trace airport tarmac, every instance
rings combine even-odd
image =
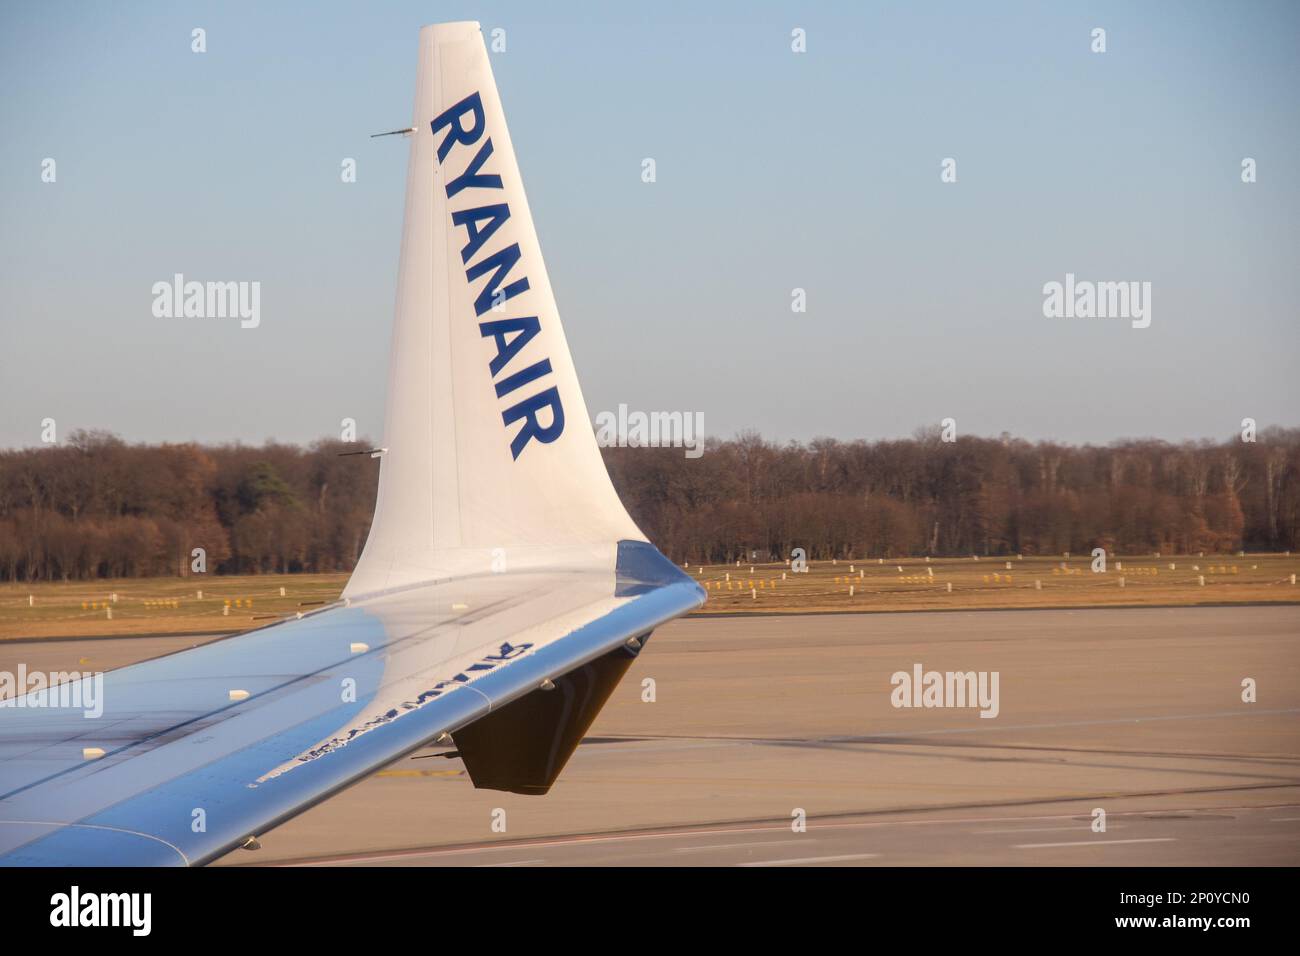
[[[530,797],[473,789],[459,761],[419,752],[262,836],[260,852],[234,851],[218,864],[569,865],[1300,865],[1300,608],[1250,607],[874,614],[691,619],[673,622],[654,635],[548,797]],[[0,668],[112,667],[203,641],[189,636],[0,644]],[[998,672],[998,716],[983,719],[976,708],[896,708],[891,701],[891,674],[922,670]],[[1243,680],[1256,683],[1256,702],[1242,702]],[[1094,830],[1097,809],[1105,810],[1105,832]],[[804,833],[792,829],[797,816],[807,818]]]

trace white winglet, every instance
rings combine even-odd
[[[611,565],[618,540],[645,540],[614,492],[595,440],[545,268],[479,24],[464,21],[422,28],[386,416],[378,499],[367,545],[344,594],[351,597],[457,574],[538,566]]]

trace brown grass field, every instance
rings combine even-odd
[[[123,635],[238,632],[317,608],[336,599],[348,579],[347,573],[325,574],[170,577],[0,585],[0,640],[22,638],[118,636]]]
[[[1093,573],[1090,556],[868,559],[809,562],[807,573],[793,573],[787,564],[692,565],[684,569],[707,589],[709,600],[696,615],[840,612],[1221,605],[1226,604],[1300,604],[1300,586],[1291,582],[1300,571],[1300,555],[1248,554],[1232,556],[1121,556],[1109,559],[1105,573]],[[346,573],[322,574],[220,576],[0,585],[0,639],[236,632],[270,623],[336,600],[347,580]]]
[[[849,612],[1146,606],[1183,606],[1227,604],[1300,604],[1300,586],[1291,584],[1293,574],[1300,573],[1300,555],[1250,554],[1233,556],[1121,556],[1108,558],[1106,572],[1093,573],[1091,555],[1053,556],[879,559],[809,562],[807,573],[794,574],[786,565],[716,565],[687,568],[707,589],[710,600],[698,614]]]

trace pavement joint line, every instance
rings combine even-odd
[[[1106,846],[1124,844],[1175,842],[1178,838],[1166,837],[1164,838],[1138,838],[1115,840],[1098,840],[1044,843],[1020,844],[1012,845],[1016,849],[1054,848],[1078,846]]]
[[[1092,720],[1009,725],[929,729],[912,731],[892,731],[848,736],[844,735],[811,738],[751,737],[708,737],[646,738],[659,739],[702,740],[719,743],[782,744],[858,743],[869,744],[881,739],[892,739],[949,734],[960,734],[1030,730],[1183,720],[1209,719],[1218,717],[1273,716],[1300,714],[1300,708],[1279,708],[1281,709],[1220,711],[1203,713],[1107,718]],[[1049,745],[1039,748],[1027,744],[1027,749],[1054,750]]]
[[[477,864],[478,868],[498,868],[520,866],[545,863],[546,861],[542,859],[530,859],[526,860],[520,860],[497,863]]]
[[[351,862],[370,862],[419,856],[450,856],[493,851],[518,850],[530,847],[558,847],[587,844],[657,839],[698,835],[779,832],[788,831],[789,823],[765,826],[725,826],[702,829],[668,830],[597,835],[578,834],[567,837],[546,837],[532,840],[526,839],[508,843],[444,848],[412,848],[375,853],[343,854],[320,858],[294,859],[247,865],[272,866],[327,866]],[[1084,826],[1088,821],[1086,810],[1063,814],[931,819],[881,820],[857,823],[837,823],[815,824],[817,829],[850,829],[888,826],[962,824],[1023,820],[1027,821],[1076,819]],[[1179,808],[1179,812],[1195,812],[1203,810],[1232,810],[1247,811],[1292,808],[1300,804],[1281,804],[1270,806],[1244,806]],[[1123,810],[1110,812],[1110,818],[1147,815],[1151,810]],[[933,812],[920,809],[883,811],[887,813],[941,812],[944,808],[935,808]],[[1065,798],[1061,801],[1092,802],[1097,798],[1083,797]],[[1137,793],[1120,798],[1139,798],[1165,795]],[[878,811],[866,811],[874,816]]]
[[[780,866],[801,865],[826,862],[846,862],[844,861],[878,858],[881,854],[869,853],[861,853],[814,857],[745,862],[736,865],[740,867]]]
[[[674,853],[689,853],[710,850],[742,848],[749,848],[765,846],[789,846],[793,840],[802,843],[808,843],[819,842],[817,838],[810,838],[799,835],[793,835],[788,839],[784,840],[743,842],[742,843],[700,845],[696,846],[675,848]]]
[[[1008,828],[983,830],[971,830],[972,834],[982,835],[1023,833],[1079,830],[1088,825],[1085,821],[1081,820],[1074,826]],[[1110,829],[1119,829],[1123,826],[1111,824]]]

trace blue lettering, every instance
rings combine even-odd
[[[501,282],[521,257],[519,246],[515,243],[482,260],[466,271],[466,278],[471,281],[480,277],[490,271],[494,272],[475,299],[476,315],[481,316],[495,304],[494,300]],[[529,282],[526,277],[517,280],[504,287],[503,295],[500,301],[505,301],[529,289]]]
[[[509,206],[503,203],[459,211],[452,214],[452,220],[455,225],[466,227],[467,241],[461,252],[462,262],[467,263],[479,250],[486,241],[510,217]],[[486,228],[480,230],[478,223],[484,220],[488,221]]]
[[[544,359],[513,375],[495,385],[495,393],[499,398],[546,374],[551,374],[552,368],[549,359]]]
[[[485,188],[500,189],[504,187],[500,175],[490,174],[479,175],[479,171],[486,160],[493,152],[492,143],[490,137],[484,144],[462,174],[451,181],[446,188],[448,198],[452,198],[465,188]]]
[[[507,283],[508,276],[523,256],[517,241],[483,258],[473,265],[468,265],[512,215],[507,203],[494,203],[451,212],[451,223],[465,229],[465,243],[460,252],[468,284],[486,276],[486,281],[474,299],[475,315],[481,317],[490,309],[530,289],[529,279],[523,275]],[[501,176],[482,171],[494,151],[491,137],[485,139],[486,117],[480,94],[476,92],[444,111],[430,123],[433,136],[447,130],[437,146],[438,163],[442,165],[455,145],[471,146],[484,140],[460,174],[448,181],[445,191],[449,200],[465,189],[504,189]],[[498,381],[503,372],[541,330],[538,316],[480,322],[481,337],[493,337],[497,352],[488,365],[497,398],[502,398],[554,372],[550,360],[545,357]],[[506,427],[522,420],[522,425],[510,443],[512,458],[517,459],[531,440],[550,444],[563,432],[565,419],[558,388],[553,386],[519,402],[501,413]],[[467,674],[459,674],[420,695],[420,701],[440,693],[445,685],[469,680]],[[549,408],[551,423],[543,426],[538,417]],[[516,650],[511,645],[502,644],[502,658]],[[491,668],[490,664],[471,665],[470,672]]]
[[[479,328],[483,337],[490,335],[494,337],[497,353],[490,363],[491,376],[495,379],[506,365],[540,330],[540,324],[536,316],[481,322]],[[514,338],[506,341],[506,335],[512,332],[517,333]]]
[[[439,115],[431,124],[431,132],[436,135],[442,127],[451,127],[448,134],[439,145],[437,153],[439,162],[443,162],[455,143],[469,145],[477,141],[484,131],[485,117],[479,93],[475,92]],[[462,125],[460,119],[467,112],[472,112],[474,120],[473,126],[467,130]]]
[[[564,414],[559,395],[558,388],[552,387],[533,396],[506,410],[503,414],[503,420],[507,426],[519,419],[525,419],[524,425],[513,439],[511,445],[512,457],[516,460],[530,439],[535,438],[544,443],[551,443],[562,433],[564,425]],[[537,413],[547,407],[552,409],[552,424],[544,427],[538,422]]]

